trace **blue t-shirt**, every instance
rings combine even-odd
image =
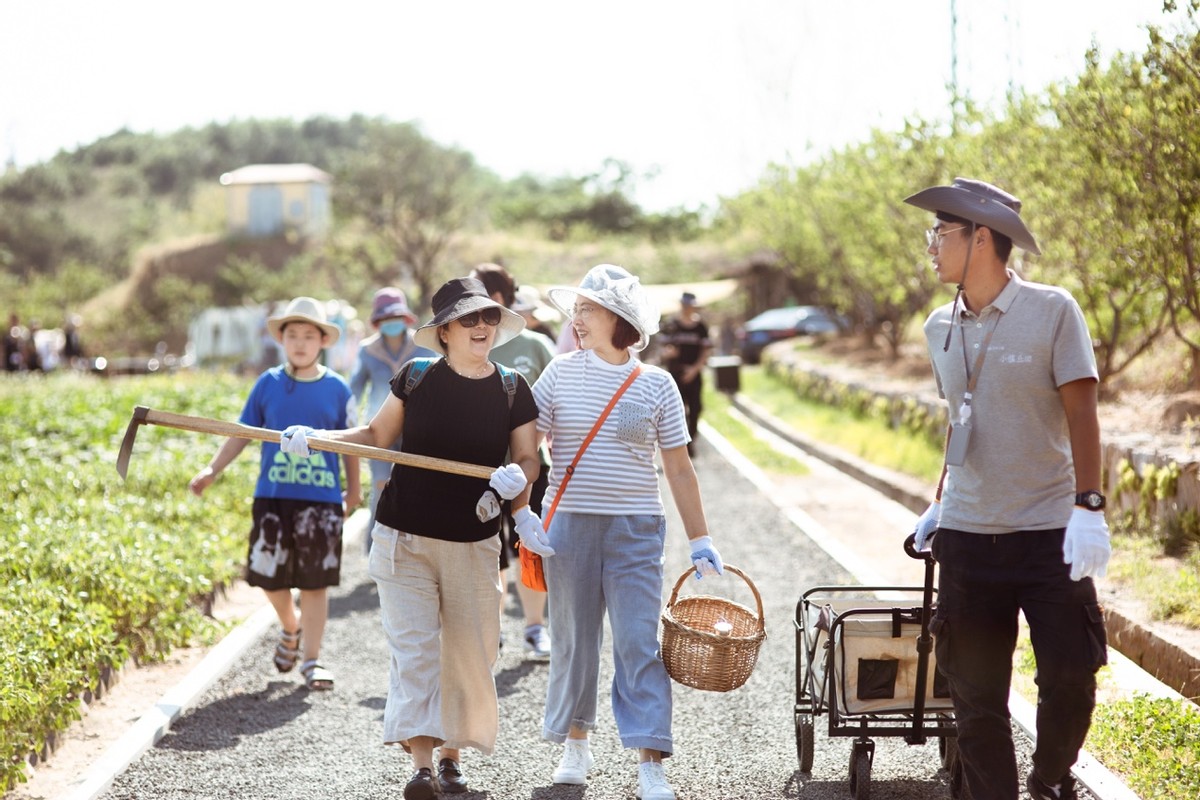
[[[340,375],[322,366],[318,378],[298,381],[288,374],[284,366],[270,368],[259,377],[244,406],[240,419],[243,424],[283,431],[288,425],[306,425],[318,430],[343,429],[357,424],[356,406],[347,383]],[[254,496],[258,498],[292,499],[336,503],[342,503],[338,457],[332,453],[312,451],[308,459],[282,452],[277,442],[262,442],[260,472]]]

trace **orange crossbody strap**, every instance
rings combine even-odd
[[[555,510],[584,452],[599,430],[615,406],[619,398],[641,373],[643,365],[639,363],[617,390],[583,442],[572,462],[567,468],[562,482],[558,489],[554,500],[543,522],[544,529],[548,529]]]

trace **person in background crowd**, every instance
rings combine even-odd
[[[22,366],[22,343],[25,333],[20,323],[19,315],[14,312],[10,314],[9,323],[5,330],[3,343],[4,371],[14,372],[20,370]]]
[[[544,335],[553,343],[557,343],[557,335],[547,322],[538,316],[538,312],[544,308],[542,304],[540,294],[536,288],[531,286],[521,286],[516,289],[511,309],[522,315],[526,323],[526,330]]]
[[[43,358],[38,343],[38,335],[41,330],[41,326],[38,320],[31,320],[29,328],[21,342],[21,365],[24,370],[40,372],[44,370]]]
[[[498,701],[492,669],[497,658],[500,628],[499,509],[493,495],[514,501],[519,536],[544,539],[540,521],[528,508],[529,483],[538,473],[536,434],[537,409],[527,383],[488,360],[491,349],[514,338],[525,327],[521,317],[492,300],[479,280],[458,277],[445,283],[432,297],[433,318],[414,333],[414,344],[445,353],[435,361],[409,361],[392,380],[392,393],[367,425],[341,431],[320,431],[320,437],[385,447],[400,438],[403,452],[477,464],[505,464],[492,472],[489,480],[396,464],[379,502],[368,569],[378,588],[383,624],[392,656],[383,726],[384,744],[400,744],[411,756],[415,771],[403,790],[404,800],[431,800],[441,794],[468,791],[460,764],[461,748],[472,747],[487,755],[493,751],[498,733]],[[284,451],[305,453],[312,429],[296,425],[281,433]],[[491,509],[479,498],[483,491],[494,505]],[[536,542],[532,544],[548,555],[553,553]]]
[[[938,602],[933,625],[938,665],[949,681],[955,712],[958,746],[970,795],[976,800],[1017,800],[1018,778],[1008,705],[1019,612],[1027,621],[1037,667],[1038,703],[1036,745],[1026,787],[1032,800],[1072,800],[1077,797],[1071,771],[1089,728],[1096,695],[1096,671],[1107,662],[1105,627],[1092,576],[1104,576],[1111,549],[1101,490],[1101,454],[1097,402],[1098,375],[1089,330],[1078,303],[1062,288],[1025,281],[1006,265],[1014,245],[1034,254],[1041,252],[1020,214],[1021,201],[991,184],[958,177],[952,185],[927,188],[904,201],[935,215],[926,240],[939,281],[958,286],[954,301],[934,310],[923,325],[936,383],[952,412],[943,476],[933,503],[919,519],[914,532],[918,549],[930,548],[940,567]]]
[[[350,380],[352,397],[361,399],[365,389],[367,393],[362,419],[369,420],[377,413],[391,393],[392,380],[403,364],[413,358],[434,356],[433,352],[414,343],[409,332],[419,321],[408,305],[404,293],[396,287],[384,287],[374,294],[369,322],[376,332],[360,343],[356,366]],[[370,502],[371,516],[367,531],[373,531],[379,499],[392,471],[392,463],[371,459],[370,464],[372,482]],[[400,440],[389,444],[389,449],[400,451]],[[369,553],[371,538],[369,534],[366,538],[365,548]]]
[[[698,429],[698,423],[702,409],[703,371],[712,350],[712,343],[707,325],[700,317],[696,295],[685,291],[681,296],[679,313],[667,322],[660,331],[659,342],[664,365],[676,382],[685,406],[688,431],[691,440],[688,445],[688,453],[693,456]]]
[[[66,320],[63,330],[63,342],[61,350],[61,358],[63,363],[74,369],[82,369],[86,366],[84,362],[84,351],[81,341],[79,329],[82,323],[82,318],[76,314],[72,314]]]
[[[494,362],[516,369],[531,386],[555,356],[554,343],[543,335],[530,330],[528,326],[529,315],[523,315],[527,327],[511,340],[492,349],[491,357]],[[545,628],[546,593],[527,588],[518,576],[516,587],[523,611],[525,624],[523,638],[525,651],[534,659],[543,660],[550,658],[550,638]],[[481,281],[493,300],[513,310],[519,294],[515,281],[503,266],[486,262],[476,267],[470,275]],[[549,480],[549,452],[543,445],[539,449],[540,471],[531,488],[529,505],[535,515],[542,516],[542,502]],[[501,535],[508,540],[501,551],[501,586],[507,591],[507,567],[515,560],[520,567],[515,551],[517,538],[511,514],[505,513]],[[504,598],[502,594],[501,609],[503,614]]]
[[[295,454],[270,441],[261,445],[260,473],[254,494],[246,582],[263,589],[283,627],[272,661],[279,672],[291,672],[304,649],[300,672],[310,690],[328,690],[334,687],[334,675],[320,664],[321,645],[328,616],[328,587],[339,585],[344,517],[361,501],[358,458],[345,457],[346,488],[343,494],[337,456],[322,452]],[[323,304],[309,297],[296,297],[281,315],[267,319],[272,337],[283,345],[286,363],[269,369],[258,378],[243,408],[240,423],[279,430],[299,422],[323,428],[343,428],[357,423],[356,405],[344,378],[319,363],[322,350],[337,340],[339,329],[326,321]],[[189,483],[194,494],[200,496],[249,443],[248,439],[227,438],[213,458]],[[296,616],[292,589],[300,589],[300,618]]]
[[[616,668],[611,704],[623,747],[639,749],[637,796],[643,800],[675,800],[661,761],[673,752],[671,682],[658,653],[658,627],[662,596],[666,523],[655,465],[656,452],[684,526],[698,577],[721,574],[724,565],[710,536],[694,468],[687,452],[688,437],[682,400],[673,379],[664,370],[641,363],[634,354],[644,350],[658,327],[659,315],[636,277],[620,266],[604,264],[591,269],[578,286],[549,289],[549,300],[566,315],[581,349],[556,358],[533,386],[539,411],[538,432],[551,440],[552,475],[546,498],[556,510],[547,533],[555,556],[544,560],[553,643],[543,737],[564,745],[562,758],[551,779],[556,783],[583,785],[594,762],[587,739],[596,722],[600,651],[606,613],[611,627]],[[583,454],[564,489],[567,472],[591,430],[620,387],[633,378]]]

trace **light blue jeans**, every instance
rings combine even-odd
[[[623,747],[656,749],[668,756],[672,751],[672,700],[670,679],[661,660],[657,635],[662,599],[665,517],[650,514],[617,516],[560,512],[553,517],[548,535],[556,554],[544,561],[549,600],[550,631],[552,646],[543,738],[562,744],[572,725],[588,731],[595,727],[600,656],[606,611],[612,632],[615,670],[611,694],[613,712]]]

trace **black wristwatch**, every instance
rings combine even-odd
[[[1098,491],[1094,490],[1090,490],[1075,495],[1075,505],[1085,508],[1092,511],[1099,511],[1104,509],[1106,505],[1106,497]]]

